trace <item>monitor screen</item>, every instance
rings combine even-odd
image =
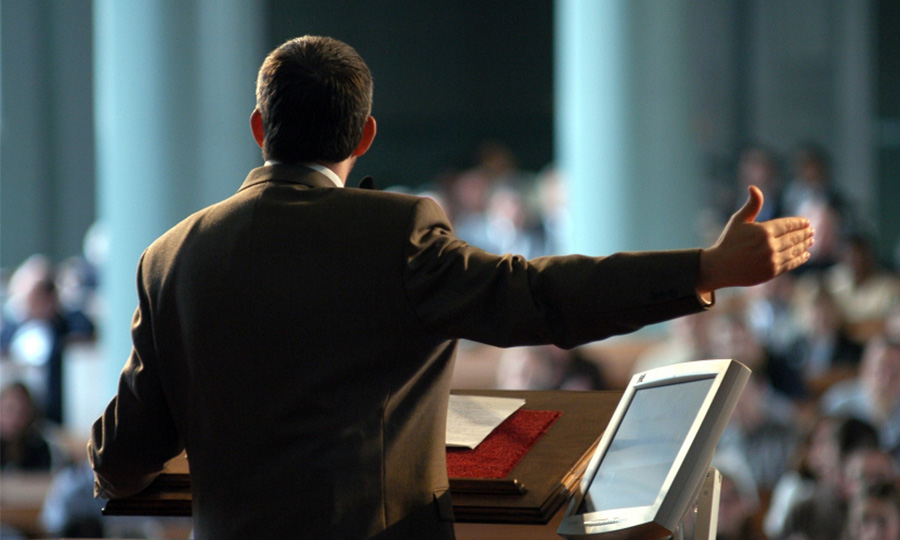
[[[605,540],[653,539],[669,537],[698,495],[707,475],[715,447],[732,413],[750,373],[748,368],[733,360],[705,360],[677,364],[649,370],[633,376],[601,438],[558,530],[565,538],[582,539],[603,536]]]
[[[601,510],[653,505],[681,449],[714,381],[714,376],[703,379],[637,389],[601,462],[577,513],[581,514]]]

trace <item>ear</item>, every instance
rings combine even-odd
[[[364,128],[363,135],[357,147],[352,153],[352,157],[359,157],[366,153],[371,145],[375,137],[377,129],[376,122],[372,116],[368,116]]]
[[[262,148],[264,143],[264,132],[261,114],[258,109],[255,109],[251,115],[250,120],[251,129],[255,140],[260,148]]]

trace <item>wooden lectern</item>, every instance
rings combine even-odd
[[[546,524],[573,493],[590,458],[621,397],[621,392],[458,390],[452,393],[459,394],[525,398],[523,409],[540,411],[553,410],[563,413],[504,479],[470,479],[450,478],[450,484],[456,521],[478,523]],[[190,478],[187,460],[182,456],[171,461],[164,472],[144,491],[132,497],[110,500],[103,511],[104,515],[191,516]]]

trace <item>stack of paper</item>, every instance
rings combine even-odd
[[[507,418],[524,405],[526,399],[514,398],[506,398],[451,394],[448,410],[446,437],[446,446],[451,447],[457,447],[474,449],[498,426]]]

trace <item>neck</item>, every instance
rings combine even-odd
[[[351,157],[339,162],[319,162],[317,163],[333,171],[341,180],[344,185],[346,185],[349,174],[355,164],[356,158]]]

